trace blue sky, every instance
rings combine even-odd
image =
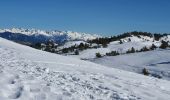
[[[120,33],[138,30],[136,31],[159,32],[163,33],[165,32],[170,33],[170,0],[0,0],[0,28],[10,28],[14,27],[33,28],[48,30],[68,30],[81,32],[92,33],[97,33],[105,35],[119,34]]]

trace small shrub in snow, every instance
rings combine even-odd
[[[131,42],[131,40],[132,39],[128,38],[128,41]]]
[[[75,52],[75,55],[79,55],[79,51],[77,49]]]
[[[147,70],[145,67],[142,71],[143,74],[147,76],[150,74],[148,70]]]
[[[96,53],[96,57],[99,58],[101,58],[102,57],[100,53]]]
[[[123,41],[121,40],[118,41],[120,42],[118,43],[123,44]]]

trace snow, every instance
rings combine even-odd
[[[120,45],[119,41],[116,41],[110,42],[106,48],[102,48],[101,46],[101,48],[93,49],[89,49],[81,51],[80,50],[80,54],[75,56],[76,55],[69,55],[69,56],[81,59],[91,59],[96,58],[95,54],[98,53],[102,54],[103,55],[112,51],[118,51],[120,53],[126,53],[126,51],[127,51],[133,47],[136,49],[134,50],[139,50],[144,47],[145,47],[145,46],[149,48],[149,47],[153,46],[151,45],[153,44],[158,47],[159,47],[161,43],[161,39],[160,41],[153,41],[153,38],[152,38],[145,36],[139,36],[142,38],[135,37],[137,36],[132,36],[132,37],[128,37],[123,39],[120,39],[124,42],[121,44]],[[129,41],[129,38],[130,38],[131,41]],[[169,39],[168,37],[167,39]]]
[[[53,31],[48,31],[36,29],[31,29],[17,28],[14,28],[10,29],[0,29],[0,33],[9,32],[14,33],[18,33],[23,34],[29,36],[33,36],[33,35],[37,36],[42,35],[48,37],[62,36],[66,36],[70,39],[68,40],[83,40],[94,39],[101,36],[99,36],[99,35],[83,33],[74,32],[70,31],[55,31],[57,30]]]
[[[39,50],[28,47],[0,38],[0,73],[1,77],[0,78],[0,86],[1,84],[0,93],[0,100],[11,100],[15,99],[20,100],[78,100],[76,99],[83,100],[101,99],[104,100],[138,100],[138,99],[145,100],[154,100],[158,99],[165,100],[170,100],[170,82],[165,80],[157,79],[152,77],[148,77],[130,72],[120,70],[103,66],[89,62],[84,61],[80,60],[70,57],[65,57],[60,55],[49,53]]]
[[[151,51],[139,53],[129,54],[122,55],[110,57],[104,57],[99,59],[95,59],[91,61],[93,62],[110,67],[116,68],[128,71],[139,73],[141,73],[143,68],[144,68],[148,69],[153,76],[161,76],[163,79],[170,80],[170,67],[169,69],[170,63],[170,49],[163,50],[159,49],[157,50]]]
[[[69,37],[73,40],[79,39],[86,40],[91,39],[95,39],[97,37],[101,37],[98,35],[93,34],[95,35],[83,33],[81,33],[69,31],[65,31],[65,34],[69,35],[67,36]]]
[[[64,48],[68,48],[72,46],[79,45],[81,44],[79,43],[81,43],[85,44],[86,42],[81,40],[78,40],[74,41],[70,41],[66,42],[63,46],[60,46],[56,49],[60,49],[59,50]]]
[[[100,53],[102,56],[106,54],[108,52],[110,52],[110,50],[106,48],[100,48],[94,49],[96,48],[92,49],[89,49],[81,51],[79,55],[67,55],[69,56],[80,59],[91,59],[96,58],[96,53]]]

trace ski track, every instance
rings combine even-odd
[[[58,71],[56,70],[52,71],[45,67],[47,64],[52,63],[56,64],[56,66],[62,65],[73,66],[77,66],[73,64],[68,64],[52,62],[31,61],[26,59],[17,57],[17,55],[21,54],[10,49],[5,49],[0,47],[0,74],[1,78],[0,85],[1,85],[0,92],[0,100],[9,100],[13,99],[22,100],[69,100],[67,99],[74,100],[78,100],[76,99],[85,100],[136,100],[145,99],[135,93],[132,88],[136,87],[136,88],[140,87],[140,90],[142,86],[143,95],[149,97],[153,100],[156,96],[148,92],[146,92],[150,90],[145,86],[150,85],[150,83],[136,83],[134,80],[134,83],[121,79],[120,78],[115,76],[115,77],[107,75],[90,73],[78,71],[72,72]],[[157,85],[157,89],[162,89],[162,92],[168,95],[170,95],[170,91],[168,91],[162,87],[158,86]],[[118,90],[122,90],[123,91],[118,91]],[[152,89],[152,87],[149,88]]]

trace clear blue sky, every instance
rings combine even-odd
[[[160,32],[166,32],[170,33],[170,0],[0,0],[0,28],[9,28],[16,27],[31,28],[35,28],[47,30],[68,30],[81,32],[94,33],[103,33],[103,35],[111,35],[116,33],[120,33],[129,31],[133,31],[137,30],[137,31]]]

